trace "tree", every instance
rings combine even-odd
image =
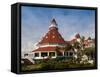
[[[80,38],[83,40],[85,40],[85,37],[83,36]]]
[[[80,43],[76,41],[73,46],[74,49],[77,49],[77,54],[76,52],[77,56],[77,60],[75,60],[79,63],[80,63],[82,56],[82,47],[81,43]]]
[[[83,35],[81,38],[81,42],[84,42],[85,38]]]
[[[88,37],[88,40],[91,40],[91,37]]]
[[[73,46],[71,44],[67,44],[67,45],[64,50],[67,51],[73,49]]]
[[[75,42],[73,46],[74,48],[79,49],[80,49],[80,43],[79,42]]]
[[[93,59],[95,55],[95,47],[89,47],[90,48],[86,48],[84,51],[84,55],[85,54],[88,56]]]

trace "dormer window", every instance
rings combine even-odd
[[[52,36],[52,38],[55,38],[55,36]]]
[[[45,37],[48,38],[48,36]]]

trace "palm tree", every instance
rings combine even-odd
[[[82,54],[81,47],[81,43],[80,43],[76,41],[73,46],[74,49],[77,49],[77,52],[75,53],[77,56],[77,62],[79,63],[81,60]]]

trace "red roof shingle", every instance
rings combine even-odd
[[[38,49],[34,50],[33,49],[33,53],[35,51],[45,51],[43,52],[48,51],[56,51],[57,48],[62,49],[64,48],[56,47],[39,47]]]
[[[52,27],[52,30],[50,27],[49,30],[46,35],[45,35],[39,43],[39,44],[50,43],[58,43],[65,44],[66,43],[60,33],[59,33],[57,28],[56,27]]]

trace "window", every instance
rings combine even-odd
[[[56,45],[58,43],[49,43],[49,45]]]
[[[35,53],[35,57],[39,57],[39,53]]]
[[[55,36],[52,36],[52,38],[55,38]]]
[[[49,56],[55,56],[55,52],[49,52]]]
[[[64,55],[67,56],[68,56],[68,52],[64,52]]]
[[[43,57],[47,56],[47,52],[42,52],[41,55]]]
[[[24,58],[26,56],[28,56],[28,54],[24,54]]]
[[[73,53],[71,52],[68,54],[71,56],[73,56]]]
[[[48,38],[48,36],[45,37]]]

